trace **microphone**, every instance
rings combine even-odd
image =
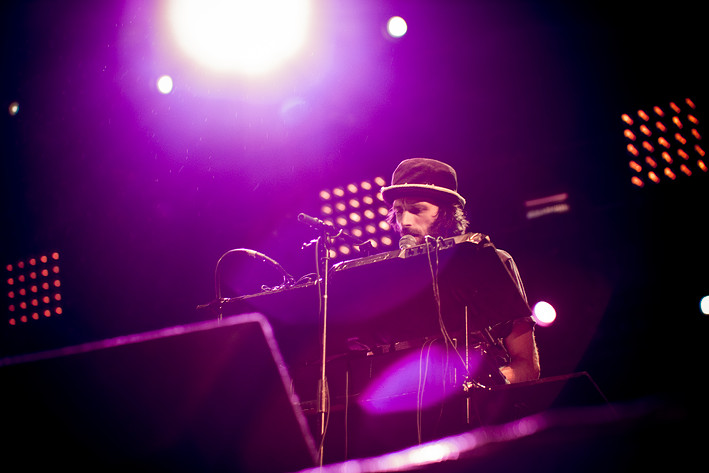
[[[399,247],[402,251],[406,249],[417,245],[416,239],[413,235],[407,234],[403,236],[402,236],[400,240],[399,241]]]
[[[303,213],[298,214],[298,221],[303,223],[315,229],[322,231],[328,235],[337,235],[340,231],[332,225],[326,223],[319,219],[310,216]]]

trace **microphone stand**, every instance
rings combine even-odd
[[[321,353],[320,378],[318,384],[318,412],[320,415],[320,431],[319,462],[321,467],[323,466],[324,450],[324,442],[327,425],[329,409],[329,401],[326,370],[327,358],[327,344],[328,298],[329,270],[330,257],[329,236],[328,228],[321,228],[321,235],[314,240],[302,246],[304,247],[309,246],[314,243],[316,255],[316,268],[319,274],[317,279],[318,283],[320,299],[321,330]],[[324,252],[324,256],[320,258],[320,252]]]
[[[304,245],[305,247],[315,243],[316,247],[316,267],[319,273],[322,264],[322,278],[318,273],[318,283],[320,298],[320,307],[322,324],[321,343],[321,356],[320,377],[318,389],[318,411],[320,415],[320,430],[321,438],[319,452],[319,461],[322,468],[324,455],[324,444],[329,412],[329,390],[327,384],[326,367],[327,363],[328,301],[329,270],[330,262],[330,239],[340,238],[356,246],[371,249],[371,243],[362,241],[349,234],[343,229],[334,226],[314,217],[302,213],[297,216],[299,221],[320,232],[318,238]],[[321,261],[319,252],[324,250],[324,256]]]

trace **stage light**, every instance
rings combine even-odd
[[[382,414],[411,411],[432,406],[449,397],[455,395],[455,390],[445,385],[450,382],[446,377],[450,370],[446,368],[451,365],[449,352],[441,344],[426,344],[425,357],[417,349],[405,353],[376,377],[371,380],[357,401],[361,408],[370,413]],[[480,354],[471,355],[470,370],[474,375],[481,365]],[[401,393],[415,393],[422,392],[420,396],[402,396]],[[421,379],[420,374],[424,369],[428,377]]]
[[[39,320],[41,314],[47,316],[63,314],[63,310],[59,303],[62,299],[60,291],[61,283],[57,276],[61,271],[58,263],[59,254],[55,252],[50,255],[43,255],[37,258],[33,257],[19,261],[15,265],[9,264],[5,266],[9,276],[6,279],[9,289],[7,293],[9,298],[8,311],[10,315],[8,323],[13,326],[22,323]]]
[[[673,180],[675,180],[677,176],[675,174],[670,168],[665,168],[664,170],[664,174],[668,177]]]
[[[171,77],[167,75],[163,75],[158,79],[156,84],[159,91],[163,94],[169,94],[173,89],[173,81]]]
[[[394,16],[389,19],[387,23],[387,31],[391,37],[399,38],[405,35],[407,31],[408,27],[406,21],[402,17],[398,16]]]
[[[548,326],[553,324],[556,318],[556,311],[553,306],[549,303],[544,301],[540,301],[534,305],[533,312],[532,316],[536,323],[541,326]]]
[[[640,188],[644,187],[644,181],[648,180],[655,183],[670,182],[681,182],[688,177],[693,176],[699,172],[705,172],[706,166],[702,159],[705,155],[701,141],[703,137],[699,129],[685,125],[699,122],[695,115],[696,104],[688,98],[683,101],[669,101],[668,113],[671,109],[670,115],[665,114],[665,105],[656,105],[652,107],[655,119],[653,131],[644,122],[634,123],[627,113],[620,116],[623,124],[622,132],[626,141],[626,151],[630,155],[629,166],[633,173],[630,177],[633,185]],[[636,112],[642,121],[649,121],[649,116],[641,109]],[[654,171],[661,160],[667,164],[662,173]],[[643,141],[638,145],[637,136],[653,137],[653,141]],[[641,152],[645,155],[643,161],[639,160]],[[682,131],[687,129],[689,133]]]
[[[700,308],[701,312],[705,315],[709,315],[709,296],[704,296],[700,301]]]
[[[19,112],[19,103],[15,101],[15,102],[10,103],[9,107],[8,108],[8,112],[10,116],[16,116]]]
[[[391,227],[384,220],[388,213],[388,208],[381,201],[379,189],[386,182],[384,178],[378,176],[377,178],[344,185],[320,191],[320,199],[327,200],[332,196],[343,198],[332,205],[324,203],[321,207],[322,220],[333,223],[354,237],[369,241],[374,248],[381,246],[384,250],[393,249],[394,241]],[[335,256],[356,256],[356,247],[351,247],[344,253],[339,247],[334,250]],[[376,222],[378,218],[382,218],[380,222]]]
[[[269,0],[251,1],[205,0],[198,2],[187,0],[172,0],[168,5],[167,15],[176,41],[186,54],[201,65],[220,73],[234,73],[253,77],[269,73],[294,57],[306,43],[310,27],[311,13],[311,2],[307,0]]]

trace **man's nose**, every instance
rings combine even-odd
[[[413,214],[412,213],[407,211],[403,211],[401,214],[400,222],[402,227],[409,226],[411,226],[414,222]]]

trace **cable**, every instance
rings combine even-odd
[[[430,340],[426,340],[421,348],[419,356],[419,376],[417,394],[416,416],[417,424],[417,429],[418,443],[422,444],[422,424],[423,402],[426,380],[427,379],[431,347],[436,340],[432,339]],[[426,356],[425,363],[423,360],[424,356],[423,356],[426,351]]]
[[[465,359],[460,353],[454,345],[454,343],[445,325],[442,312],[439,285],[439,255],[438,251],[439,247],[438,243],[443,240],[441,237],[435,238],[430,236],[426,236],[426,247],[430,273],[431,271],[432,286],[437,313],[439,328],[444,339],[446,349],[446,353],[452,345],[454,350],[464,368],[466,366]],[[437,243],[434,247],[435,253],[435,267],[431,258],[431,248],[429,245],[429,240],[433,240]]]
[[[222,298],[221,290],[220,271],[219,271],[221,263],[227,255],[239,252],[244,253],[260,261],[269,263],[279,271],[283,277],[283,283],[281,287],[287,287],[295,284],[295,278],[288,273],[279,263],[262,253],[246,248],[235,248],[227,251],[219,258],[215,267],[215,272],[214,276],[215,280],[215,292],[217,300],[221,300]]]

